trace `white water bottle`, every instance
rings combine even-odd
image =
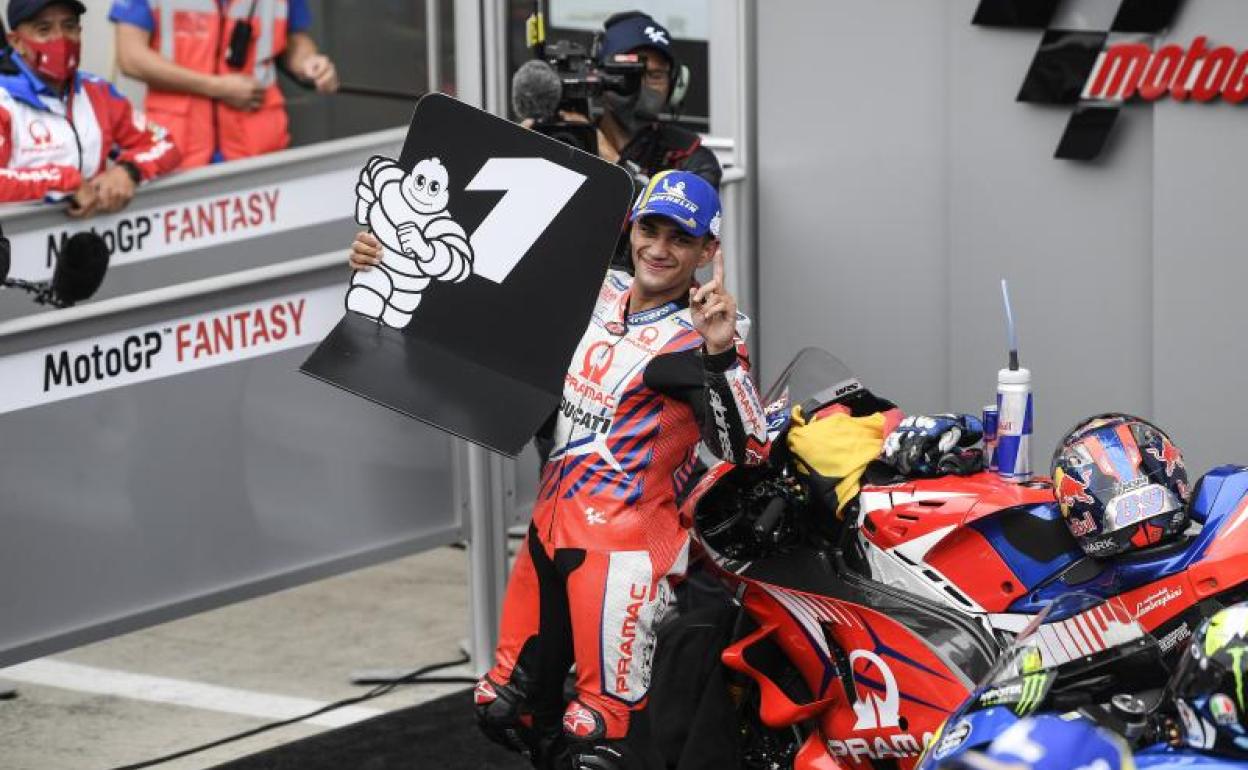
[[[998,474],[1004,479],[1019,482],[1031,479],[1030,444],[1033,420],[1030,370],[1024,368],[1008,369],[998,371],[997,398],[998,417],[997,438],[994,455]]]

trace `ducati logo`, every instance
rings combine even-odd
[[[895,676],[889,667],[878,655],[868,650],[859,649],[851,652],[849,658],[851,667],[855,673],[855,689],[859,691],[862,686],[858,681],[858,670],[855,664],[858,660],[865,660],[867,664],[866,671],[874,668],[883,681],[884,691],[883,697],[874,692],[869,692],[863,697],[857,694],[853,709],[857,717],[853,730],[869,730],[890,727],[898,727],[900,722],[900,693]]]

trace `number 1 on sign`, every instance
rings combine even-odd
[[[466,186],[466,191],[505,191],[503,197],[470,236],[474,257],[473,272],[500,285],[586,180],[585,176],[548,160],[540,158],[490,158]]]

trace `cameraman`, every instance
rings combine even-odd
[[[619,53],[636,53],[644,59],[645,70],[640,90],[628,96],[608,91],[603,96],[603,113],[597,122],[598,154],[606,160],[625,166],[644,182],[660,171],[670,169],[689,171],[705,179],[718,189],[723,171],[713,153],[701,145],[700,137],[695,133],[675,125],[659,121],[659,115],[667,108],[679,106],[686,86],[687,70],[681,67],[672,50],[669,31],[648,15],[637,10],[614,14],[604,22],[599,55],[601,61]],[[565,113],[563,117],[571,121],[589,119]]]
[[[721,168],[713,153],[701,145],[700,136],[676,125],[658,122],[658,116],[665,108],[679,105],[686,89],[687,70],[683,70],[672,51],[669,31],[648,15],[639,11],[628,11],[613,15],[605,21],[600,55],[604,59],[618,53],[637,53],[644,59],[645,69],[641,90],[628,98],[608,91],[604,96],[604,112],[598,121],[599,153],[605,160],[635,166],[646,179],[665,169],[685,170],[701,176],[718,189],[722,174]]]

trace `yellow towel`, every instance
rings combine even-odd
[[[794,456],[798,471],[808,475],[817,475],[835,484],[835,513],[841,518],[844,505],[858,494],[860,479],[870,461],[879,456],[884,440],[888,416],[882,412],[856,417],[844,412],[825,414],[807,422],[798,408],[794,408],[788,436],[788,446]]]

